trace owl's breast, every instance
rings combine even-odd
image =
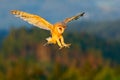
[[[51,32],[52,36],[58,36],[58,37],[62,35],[62,33],[60,33],[56,30],[55,29]]]

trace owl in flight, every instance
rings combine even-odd
[[[42,29],[44,29],[50,31],[51,35],[51,37],[47,38],[46,37],[47,43],[44,45],[51,44],[56,44],[57,43],[60,48],[60,49],[64,47],[68,47],[68,49],[71,44],[66,44],[64,41],[64,39],[62,35],[64,31],[67,27],[67,23],[73,20],[76,20],[80,17],[84,15],[84,12],[74,16],[67,18],[60,22],[58,22],[54,24],[52,24],[47,21],[41,17],[37,15],[26,13],[28,12],[25,12],[17,10],[13,10],[12,9],[11,14],[15,15],[15,16],[20,18],[26,21],[31,24],[33,24],[33,25]]]

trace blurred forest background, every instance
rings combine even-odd
[[[34,1],[30,0],[29,5],[27,0],[15,1],[15,0],[11,3],[7,0],[0,0],[0,21],[1,19],[0,26],[0,80],[120,80],[120,13],[118,4],[120,1],[116,0],[112,1],[113,0],[106,1],[108,0],[76,0],[72,1],[72,0],[66,1],[59,0],[61,1],[54,0],[48,1],[47,0],[43,1]],[[77,21],[70,22],[67,29],[63,35],[66,43],[70,43],[72,44],[70,48],[66,48],[59,50],[59,47],[57,45],[53,45],[43,46],[46,42],[45,38],[50,36],[49,32],[30,25],[29,24],[18,19],[9,13],[9,11],[15,9],[19,9],[30,13],[34,13],[42,16],[46,18],[51,22],[54,23],[61,20],[65,18],[76,14],[77,13],[84,11],[86,12],[85,16],[84,16]]]
[[[115,40],[108,38],[106,39],[97,35],[95,35],[85,32],[71,32],[67,31],[64,35],[65,37],[65,41],[72,44],[70,48],[65,48],[61,50],[58,49],[60,48],[56,45],[52,45],[44,46],[42,45],[46,42],[45,39],[46,37],[50,36],[48,32],[35,27],[31,28],[26,28],[24,25],[23,27],[17,28],[11,28],[10,32],[7,35],[2,33],[1,35],[2,35],[4,39],[1,38],[0,55],[0,79],[3,80],[60,80],[110,80],[120,80],[120,43],[119,36],[114,36],[116,40]]]

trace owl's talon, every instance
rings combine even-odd
[[[69,48],[71,44],[64,44],[65,49],[66,48]]]
[[[42,46],[47,46],[49,44],[47,43],[46,43]]]
[[[66,48],[70,48],[70,45],[72,44],[65,44],[59,48],[59,50],[65,47]]]
[[[60,50],[64,47],[60,47],[59,50]]]

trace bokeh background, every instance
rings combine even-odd
[[[1,0],[0,3],[0,80],[120,80],[120,9],[119,11],[120,5],[119,6],[120,0],[10,0]],[[44,43],[46,43],[45,38],[49,37],[50,35],[48,31],[42,30],[27,23],[17,18],[10,14],[10,10],[20,10],[34,14],[40,15],[54,25],[55,22],[61,21],[68,17],[75,15],[82,12],[85,12],[85,15],[78,20],[69,23],[67,29],[64,34],[66,44],[67,43],[72,43],[71,47],[60,50],[57,45],[53,45],[43,46]]]

